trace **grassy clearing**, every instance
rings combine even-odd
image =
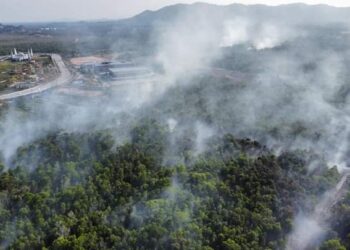
[[[36,57],[34,61],[30,62],[16,62],[6,61],[0,62],[0,91],[2,91],[9,87],[12,84],[20,82],[31,82],[40,80],[41,81],[46,81],[50,79],[56,75],[56,72],[52,62],[51,58],[47,56],[39,56],[41,57]]]
[[[0,62],[0,90],[3,90],[7,88],[8,86],[9,85],[17,81],[18,80],[18,76],[16,76],[16,67],[18,67],[17,65],[13,63],[8,61],[3,61],[5,62]]]

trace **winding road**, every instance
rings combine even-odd
[[[72,76],[63,61],[61,56],[57,54],[51,54],[51,59],[52,57],[53,62],[57,67],[60,73],[60,76],[54,80],[51,81],[47,83],[41,84],[32,88],[27,89],[11,93],[2,94],[2,96],[0,93],[0,101],[14,99],[16,98],[34,94],[40,93],[49,89],[55,87],[67,84],[68,83],[72,80]]]

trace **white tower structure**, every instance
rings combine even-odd
[[[23,61],[28,61],[32,60],[33,56],[33,50],[28,48],[27,53],[19,52],[18,53],[16,48],[14,48],[13,52],[11,49],[11,60],[14,61],[20,62]]]

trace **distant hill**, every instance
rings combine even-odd
[[[19,26],[9,25],[1,24],[0,22],[0,34],[3,33],[10,33],[19,32],[23,31],[23,26]]]
[[[224,6],[202,3],[197,3],[193,4],[178,4],[165,7],[156,11],[145,11],[131,18],[119,21],[124,24],[139,25],[146,26],[160,24],[170,22],[180,15],[187,13],[204,12],[208,14],[208,18],[217,18],[228,19],[238,17],[254,18],[256,20],[293,23],[302,24],[317,24],[346,22],[350,24],[350,8],[339,8],[326,5],[308,5],[300,3],[276,6],[256,5],[249,5],[235,4]]]

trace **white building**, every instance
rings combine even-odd
[[[29,52],[25,53],[21,52],[17,53],[16,47],[12,52],[11,50],[11,60],[14,61],[18,62],[25,61],[30,61],[33,57],[33,50],[31,49],[27,51]]]

